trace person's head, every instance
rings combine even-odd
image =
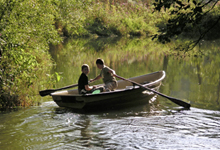
[[[87,75],[88,74],[90,70],[89,65],[85,64],[83,64],[81,68],[82,69],[82,73],[86,74]]]
[[[104,65],[104,60],[100,58],[99,57],[96,61],[96,64],[99,69],[102,69]]]

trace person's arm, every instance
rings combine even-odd
[[[92,79],[90,79],[90,82],[92,82],[101,78],[101,76],[99,74],[96,78]]]
[[[111,69],[110,68],[108,72],[111,73],[114,77],[116,75],[115,71]]]
[[[93,89],[95,87],[93,86],[85,85],[86,92],[87,91],[89,91]]]

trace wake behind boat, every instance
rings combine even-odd
[[[97,108],[110,107],[118,105],[122,105],[128,103],[137,103],[144,98],[145,102],[147,103],[151,98],[155,96],[154,92],[147,91],[147,90],[135,85],[134,85],[130,82],[122,80],[118,80],[118,88],[114,91],[106,92],[102,92],[98,94],[78,94],[78,90],[77,89],[61,91],[57,92],[51,93],[51,95],[56,104],[61,107],[65,107],[77,109],[84,109]],[[157,72],[156,72],[139,76],[130,78],[130,80],[134,81],[144,86],[152,89],[156,91],[158,91],[162,81],[165,77],[165,71],[159,71]],[[104,85],[102,84],[100,85],[96,85],[99,86]]]

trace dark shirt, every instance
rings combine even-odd
[[[83,88],[86,92],[85,85],[88,85],[88,76],[87,78],[86,74],[82,73],[80,77],[79,76],[78,85],[78,92],[80,93]]]

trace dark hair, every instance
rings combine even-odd
[[[81,68],[82,68],[82,70],[85,68],[89,68],[89,65],[85,64],[83,64]]]
[[[99,57],[96,61],[96,64],[99,64],[104,65],[104,60],[100,58]]]

